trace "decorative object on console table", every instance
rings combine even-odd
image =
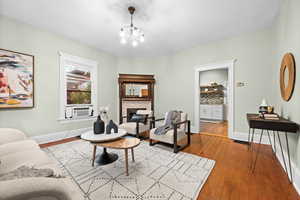
[[[268,109],[268,105],[266,99],[263,99],[262,102],[259,107],[259,113],[267,113]]]
[[[106,134],[111,134],[112,129],[114,132],[115,133],[119,132],[118,131],[118,126],[111,120],[110,120],[106,127]]]
[[[274,113],[268,114],[270,113],[264,113],[263,115],[262,113],[263,119],[270,120],[279,120],[280,119],[278,114]]]
[[[94,134],[103,134],[104,132],[105,125],[103,120],[101,119],[100,114],[97,118],[97,119],[94,123]]]
[[[296,68],[295,63],[294,57],[292,53],[288,53],[284,55],[281,65],[280,72],[280,84],[281,94],[282,98],[286,101],[289,101],[291,98],[292,97],[295,85]]]
[[[0,107],[5,109],[10,108],[34,108],[34,56],[22,53],[1,49],[0,50],[0,103]]]

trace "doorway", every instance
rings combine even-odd
[[[194,131],[198,133],[223,137],[234,139],[234,97],[234,86],[233,88],[234,80],[234,66],[235,60],[225,62],[210,64],[195,67],[195,87],[194,98],[195,104],[194,127]]]
[[[228,111],[227,113],[228,107],[227,95],[228,81],[228,68],[223,68],[221,69],[214,69],[202,71],[199,71],[200,104],[200,130],[201,134],[222,137],[228,138]]]

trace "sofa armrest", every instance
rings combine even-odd
[[[25,178],[21,179],[17,179],[8,181],[0,181],[0,200],[28,200],[33,198],[38,199],[42,199],[46,197],[50,197],[59,200],[83,200],[84,198],[75,184],[71,182],[68,178],[62,178],[58,179],[54,178]]]
[[[26,135],[21,131],[16,129],[8,128],[0,128],[0,145],[3,144],[11,142],[13,142],[27,139]]]

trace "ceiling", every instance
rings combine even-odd
[[[175,52],[201,44],[234,36],[246,32],[254,31],[272,24],[279,11],[279,0],[21,0],[0,0],[0,14],[64,36],[94,47],[100,50],[119,56],[150,56],[169,55]],[[128,5],[134,5],[136,9],[134,20],[134,24],[145,31],[145,43],[134,48],[129,45],[121,45],[119,41],[119,33],[120,27],[124,24],[128,24],[130,19],[127,9]]]

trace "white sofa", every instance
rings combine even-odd
[[[83,199],[83,195],[80,192],[78,186],[73,183],[71,179],[66,177],[60,178],[48,177],[50,178],[40,177],[30,177],[4,181],[0,181],[0,200],[79,200]],[[41,150],[38,144],[34,141],[27,138],[24,133],[16,129],[4,128],[0,128],[0,174],[5,174],[18,168],[25,165],[39,169],[46,169],[44,168],[52,169],[56,175],[61,175],[62,173],[58,166],[55,163],[45,152]]]
[[[176,153],[186,147],[190,145],[191,136],[190,129],[190,122],[188,119],[187,113],[181,113],[181,119],[179,123],[173,125],[174,128],[170,130],[165,134],[161,135],[157,135],[154,133],[156,129],[155,126],[155,122],[165,120],[165,118],[153,120],[152,124],[154,128],[150,130],[150,146],[157,144],[152,141],[158,141],[164,143],[166,143],[172,145],[174,149],[174,153]],[[178,142],[184,139],[188,140],[187,141],[185,145],[180,146],[179,147]]]

